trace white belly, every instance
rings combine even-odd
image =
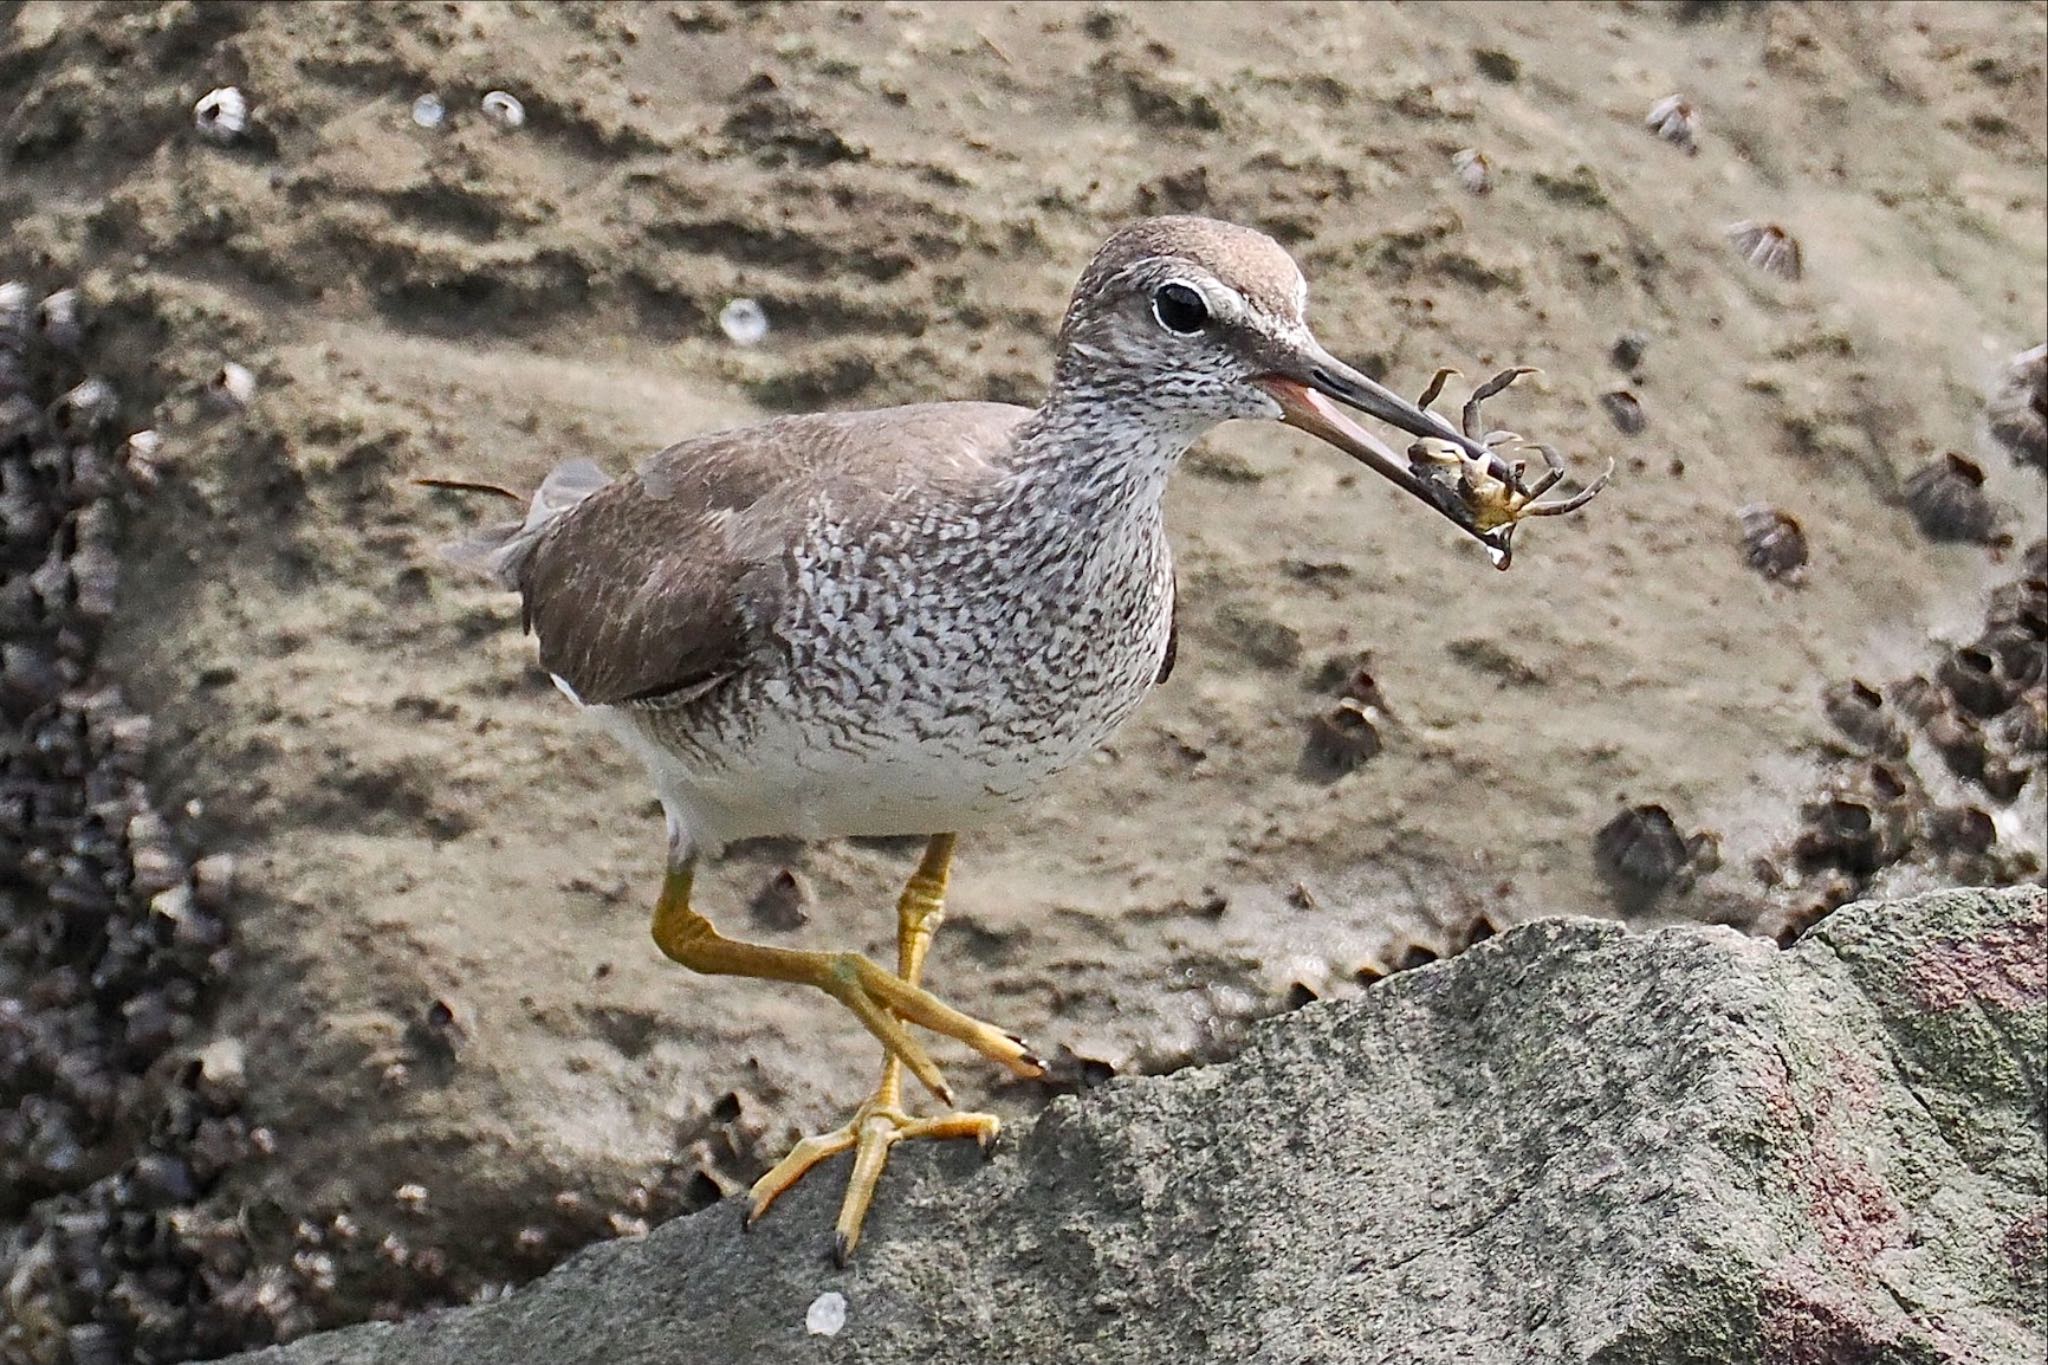
[[[951,730],[925,716],[914,726],[865,728],[851,743],[843,731],[821,720],[769,713],[728,756],[695,758],[677,752],[648,733],[645,713],[607,706],[586,707],[584,712],[641,759],[685,847],[708,854],[735,840],[772,835],[812,839],[849,836],[920,835],[977,828],[999,821],[1051,777],[1085,757],[1111,734],[1144,694],[1140,689],[1125,704],[1028,746],[991,742],[964,724]]]

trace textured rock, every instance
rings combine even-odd
[[[1311,1006],[1259,1029],[1239,1060],[1062,1099],[985,1168],[964,1150],[902,1149],[854,1270],[837,1273],[823,1255],[842,1168],[804,1185],[750,1235],[731,1201],[636,1240],[595,1247],[502,1302],[407,1324],[359,1327],[240,1359],[252,1365],[712,1362],[1319,1362],[1378,1361],[2025,1362],[2042,1360],[2048,1321],[2048,1185],[2042,1134],[2048,1031],[2048,895],[2032,889],[1949,893],[1843,909],[1788,951],[1725,930],[1684,928],[1634,935],[1603,921],[1546,921],[1500,935],[1454,960],[1391,978],[1358,1002]],[[846,1327],[831,1339],[806,1334],[806,1309],[828,1289],[846,1296]]]

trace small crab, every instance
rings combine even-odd
[[[1515,367],[1499,373],[1475,390],[1462,407],[1462,434],[1480,449],[1446,439],[1424,438],[1409,446],[1410,470],[1429,488],[1440,509],[1484,542],[1497,568],[1506,569],[1512,559],[1510,541],[1514,527],[1527,517],[1565,515],[1584,507],[1606,486],[1615,469],[1612,459],[1602,474],[1574,495],[1552,502],[1537,501],[1563,478],[1567,469],[1561,454],[1546,443],[1528,446],[1542,457],[1546,468],[1533,484],[1524,484],[1525,462],[1504,459],[1500,447],[1523,442],[1515,432],[1484,430],[1481,405],[1523,376],[1537,372],[1531,367]],[[1427,411],[1456,369],[1439,369],[1416,402]]]

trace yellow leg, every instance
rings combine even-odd
[[[823,990],[848,1007],[895,1058],[899,1059],[942,1103],[951,1104],[951,1094],[932,1059],[900,1021],[906,1021],[956,1039],[1023,1078],[1042,1075],[1043,1065],[1029,1053],[1022,1040],[950,1007],[909,981],[886,972],[859,954],[804,951],[757,945],[727,939],[689,906],[694,867],[694,862],[669,872],[654,914],[653,936],[664,955],[699,973],[742,976],[810,985]]]
[[[900,1140],[922,1138],[974,1138],[988,1151],[1000,1131],[1000,1121],[992,1114],[954,1112],[935,1117],[913,1118],[901,1106],[902,1070],[910,1060],[891,1047],[885,1055],[880,1083],[847,1124],[829,1133],[804,1139],[780,1162],[756,1182],[750,1194],[749,1224],[763,1215],[773,1202],[818,1163],[851,1148],[856,1154],[836,1227],[835,1254],[843,1266],[854,1252],[891,1146]],[[935,835],[899,900],[898,975],[907,986],[917,988],[931,941],[944,915],[944,900],[956,836]]]

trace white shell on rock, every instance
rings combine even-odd
[[[36,309],[36,322],[39,330],[52,344],[66,350],[77,350],[83,338],[78,292],[71,288],[63,288],[52,293],[43,299]]]
[[[161,479],[162,469],[160,458],[163,442],[161,434],[154,429],[144,429],[129,436],[124,446],[125,463],[136,485],[145,490],[154,488]]]
[[[208,382],[207,393],[212,400],[221,406],[236,410],[246,407],[255,393],[256,379],[251,370],[236,362],[230,361],[224,363]]]
[[[769,323],[764,309],[755,299],[742,297],[729,301],[719,314],[719,325],[730,341],[741,346],[753,346],[764,340],[769,333]]]
[[[486,119],[501,128],[509,130],[522,127],[527,117],[523,105],[516,97],[502,90],[492,90],[482,97],[481,108]]]
[[[195,126],[201,135],[216,143],[229,144],[241,138],[249,128],[249,102],[237,87],[229,86],[215,89],[200,99],[194,106]]]
[[[1492,187],[1492,170],[1490,160],[1475,148],[1463,148],[1452,156],[1452,164],[1462,186],[1470,193],[1481,194],[1489,192]]]
[[[430,92],[417,97],[411,106],[410,117],[417,126],[428,129],[438,128],[443,124],[446,114],[445,104],[437,95]]]
[[[1682,95],[1674,94],[1658,101],[1651,109],[1645,121],[1647,127],[1665,140],[1683,148],[1690,154],[1696,154],[1695,136],[1698,126],[1698,118],[1694,107]]]
[[[810,1334],[831,1337],[836,1336],[844,1327],[847,1315],[847,1301],[842,1293],[835,1291],[827,1291],[818,1295],[808,1307],[805,1320],[806,1329]]]

